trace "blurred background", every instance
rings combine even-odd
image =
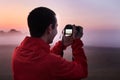
[[[53,0],[55,1],[47,0],[28,0],[30,1],[22,0],[11,0],[13,1],[5,0],[0,0],[0,11],[1,9],[0,16],[0,33],[7,32],[11,30],[9,29],[15,29],[25,34],[25,35],[29,35],[27,25],[27,17],[30,11],[36,7],[43,6],[49,7],[50,8],[56,12],[58,21],[58,34],[55,38],[59,38],[58,36],[59,34],[60,35],[62,30],[66,24],[74,24],[83,26],[84,30],[84,35],[83,39],[85,43],[85,45],[112,47],[120,47],[120,35],[119,37],[120,31],[120,22],[119,24],[120,18],[120,4],[119,6],[120,2],[119,0],[99,0],[101,1],[95,0],[73,0]],[[0,44],[5,44],[3,43],[9,44],[5,42],[7,41],[5,40],[4,40],[0,42]],[[8,40],[12,40],[14,39],[10,39]],[[55,43],[57,39],[54,41]],[[1,36],[0,38],[2,38]]]
[[[84,80],[111,80],[116,80],[120,79],[120,76],[117,74],[120,74],[120,68],[119,70],[120,64],[120,34],[120,5],[120,1],[118,0],[33,0],[11,0],[13,1],[7,0],[0,0],[0,51],[0,80],[12,80],[11,67],[11,61],[12,53],[15,47],[18,46],[25,36],[29,36],[29,32],[27,26],[27,17],[30,11],[35,8],[40,6],[44,6],[49,8],[55,11],[57,15],[58,23],[58,33],[54,40],[53,44],[52,45],[59,40],[60,40],[60,37],[62,30],[66,24],[74,24],[82,26],[84,29],[84,35],[82,39],[84,43],[84,49],[88,58],[89,71],[89,75],[87,79]],[[69,47],[65,52],[64,58],[71,60],[71,48]]]

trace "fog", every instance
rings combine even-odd
[[[10,35],[0,35],[0,45],[16,45],[20,44],[20,43],[24,38],[26,35],[27,34],[12,34]]]
[[[116,29],[112,30],[90,30],[86,31],[88,30],[84,31],[84,35],[83,40],[85,45],[94,46],[109,47],[120,47],[120,30]]]
[[[84,36],[82,38],[83,41],[85,46],[96,46],[100,47],[98,46],[103,47],[120,47],[120,34],[119,36],[120,32],[119,30],[84,30]],[[0,45],[14,45],[18,44],[16,45],[20,44],[20,42],[26,37],[24,36],[29,36],[29,34],[13,34],[9,35],[0,35]],[[61,33],[58,33],[53,42],[53,44],[59,40],[60,40],[60,37]]]
[[[89,46],[102,47],[120,47],[120,30],[118,29],[113,29],[109,30],[111,29],[108,29],[104,30],[106,29],[100,30],[95,30],[91,29],[93,30],[84,29],[84,34],[82,38],[81,38],[83,41],[85,46]],[[61,34],[59,33],[57,37],[56,35],[54,42],[58,41]]]

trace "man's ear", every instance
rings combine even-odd
[[[52,33],[52,24],[50,24],[47,29],[47,33],[50,34]]]

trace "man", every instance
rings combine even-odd
[[[82,48],[83,45],[81,40],[77,38],[71,37],[67,37],[63,36],[63,40],[58,42],[52,49],[51,51],[50,48],[49,44],[52,43],[54,38],[57,33],[57,22],[56,15],[53,11],[48,8],[44,7],[38,7],[31,11],[29,15],[28,16],[28,25],[31,37],[26,37],[22,42],[15,50],[13,54],[12,63],[13,76],[14,80],[79,80],[83,78],[87,77],[87,63],[86,58],[84,52]],[[74,58],[73,62],[71,62],[67,61],[60,56],[63,49],[70,45],[72,45],[73,54]]]

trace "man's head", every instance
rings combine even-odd
[[[40,7],[36,8],[30,12],[30,14],[28,16],[28,25],[31,37],[35,37],[39,38],[45,36],[47,37],[48,41],[46,42],[50,43],[54,40],[53,39],[57,33],[57,29],[56,26],[57,28],[57,23],[56,14],[51,9],[44,7]]]

